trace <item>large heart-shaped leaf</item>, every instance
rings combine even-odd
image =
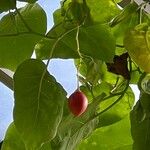
[[[87,0],[87,4],[90,9],[90,11],[92,18],[95,22],[106,23],[110,22],[111,19],[120,11],[119,9],[114,2],[115,1],[109,0],[94,0],[96,1],[91,0]]]
[[[36,149],[40,147],[43,143],[48,141],[54,138],[56,134],[57,130],[63,114],[63,108],[64,102],[66,99],[66,93],[60,84],[58,84],[54,78],[46,71],[46,66],[42,61],[38,60],[30,59],[31,60],[27,60],[20,65],[17,69],[14,76],[14,94],[15,98],[14,117],[14,122],[16,127],[24,141],[25,145],[30,149]]]
[[[8,68],[12,70],[15,70],[18,64],[19,64],[24,60],[31,57],[32,54],[34,49],[34,44],[41,39],[41,35],[40,37],[39,34],[44,34],[46,31],[46,15],[43,9],[37,4],[28,4],[23,8],[19,10],[20,14],[19,16],[18,14],[19,13],[14,12],[10,13],[2,18],[0,22],[0,67]]]
[[[99,25],[94,25],[86,27],[81,27],[79,33],[79,46],[80,52],[83,56],[84,58],[85,54],[88,58],[88,56],[106,61],[112,61],[113,57],[115,53],[115,42],[114,38],[109,31],[107,26],[98,24]],[[68,32],[61,40],[59,38],[59,42],[57,42],[58,38],[54,39],[47,39],[45,38],[40,41],[35,47],[36,53],[38,58],[43,59],[48,59],[52,50],[54,44],[56,44],[56,46],[53,52],[52,57],[55,58],[79,58],[79,54],[77,50],[77,46],[76,35],[77,29],[72,30],[71,28],[70,33],[69,30],[65,32]],[[64,30],[63,25],[60,29],[60,27],[56,27],[53,31],[53,32],[50,31],[47,36],[52,36],[59,37],[61,33],[63,35],[62,30]]]

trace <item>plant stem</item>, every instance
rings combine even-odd
[[[142,22],[142,14],[143,10],[142,6],[141,6],[139,14],[139,24],[143,23]]]
[[[80,90],[79,77],[79,72],[81,64],[81,57],[79,60],[79,63],[77,67],[77,89]]]
[[[3,71],[0,69],[0,82],[1,82],[5,85],[10,89],[13,91],[13,79]]]
[[[80,50],[79,37],[80,26],[78,24],[77,28],[76,37],[77,51],[79,55],[80,59],[79,61],[79,65],[77,67],[77,89],[80,90],[79,79],[79,71],[81,64],[82,54],[81,56]]]
[[[46,64],[47,68],[49,64],[52,57],[54,51],[56,47],[60,40],[61,40],[68,34],[77,29],[77,27],[73,28],[63,34],[59,36],[53,45],[53,46],[49,54],[49,58]]]
[[[93,86],[88,84],[87,81],[85,84],[89,92],[91,93],[93,100],[95,100],[95,97],[93,91]]]

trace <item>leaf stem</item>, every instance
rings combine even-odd
[[[77,89],[80,90],[79,77],[79,72],[81,64],[81,57],[79,60],[79,63],[77,67]]]
[[[79,68],[80,70],[82,56],[80,52],[80,48],[79,39],[80,25],[78,25],[77,28],[76,37],[77,51],[79,55],[80,59],[79,61],[79,65],[77,67],[77,89],[80,90],[79,79]]]
[[[143,10],[147,4],[147,2],[144,2],[140,4],[139,7],[139,24],[143,23],[142,22]]]
[[[77,28],[76,38],[77,50],[78,53],[80,58],[82,58],[82,54],[80,52],[79,37],[80,25],[78,25]]]
[[[73,31],[77,29],[77,27],[76,27],[72,29],[71,29],[63,34],[59,37],[58,38],[53,45],[53,46],[49,54],[49,58],[46,64],[47,68],[52,57],[54,51],[59,41],[63,39],[66,35]]]
[[[143,23],[142,22],[142,14],[143,10],[142,6],[141,6],[139,14],[139,24]]]
[[[93,85],[89,85],[87,81],[85,84],[88,90],[91,94],[94,101],[95,98],[93,90]]]

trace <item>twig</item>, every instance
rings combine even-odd
[[[13,79],[3,71],[0,69],[0,82],[1,82],[13,91]]]

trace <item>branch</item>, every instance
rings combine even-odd
[[[0,69],[0,82],[1,82],[5,85],[10,89],[13,91],[13,79],[3,71]]]

